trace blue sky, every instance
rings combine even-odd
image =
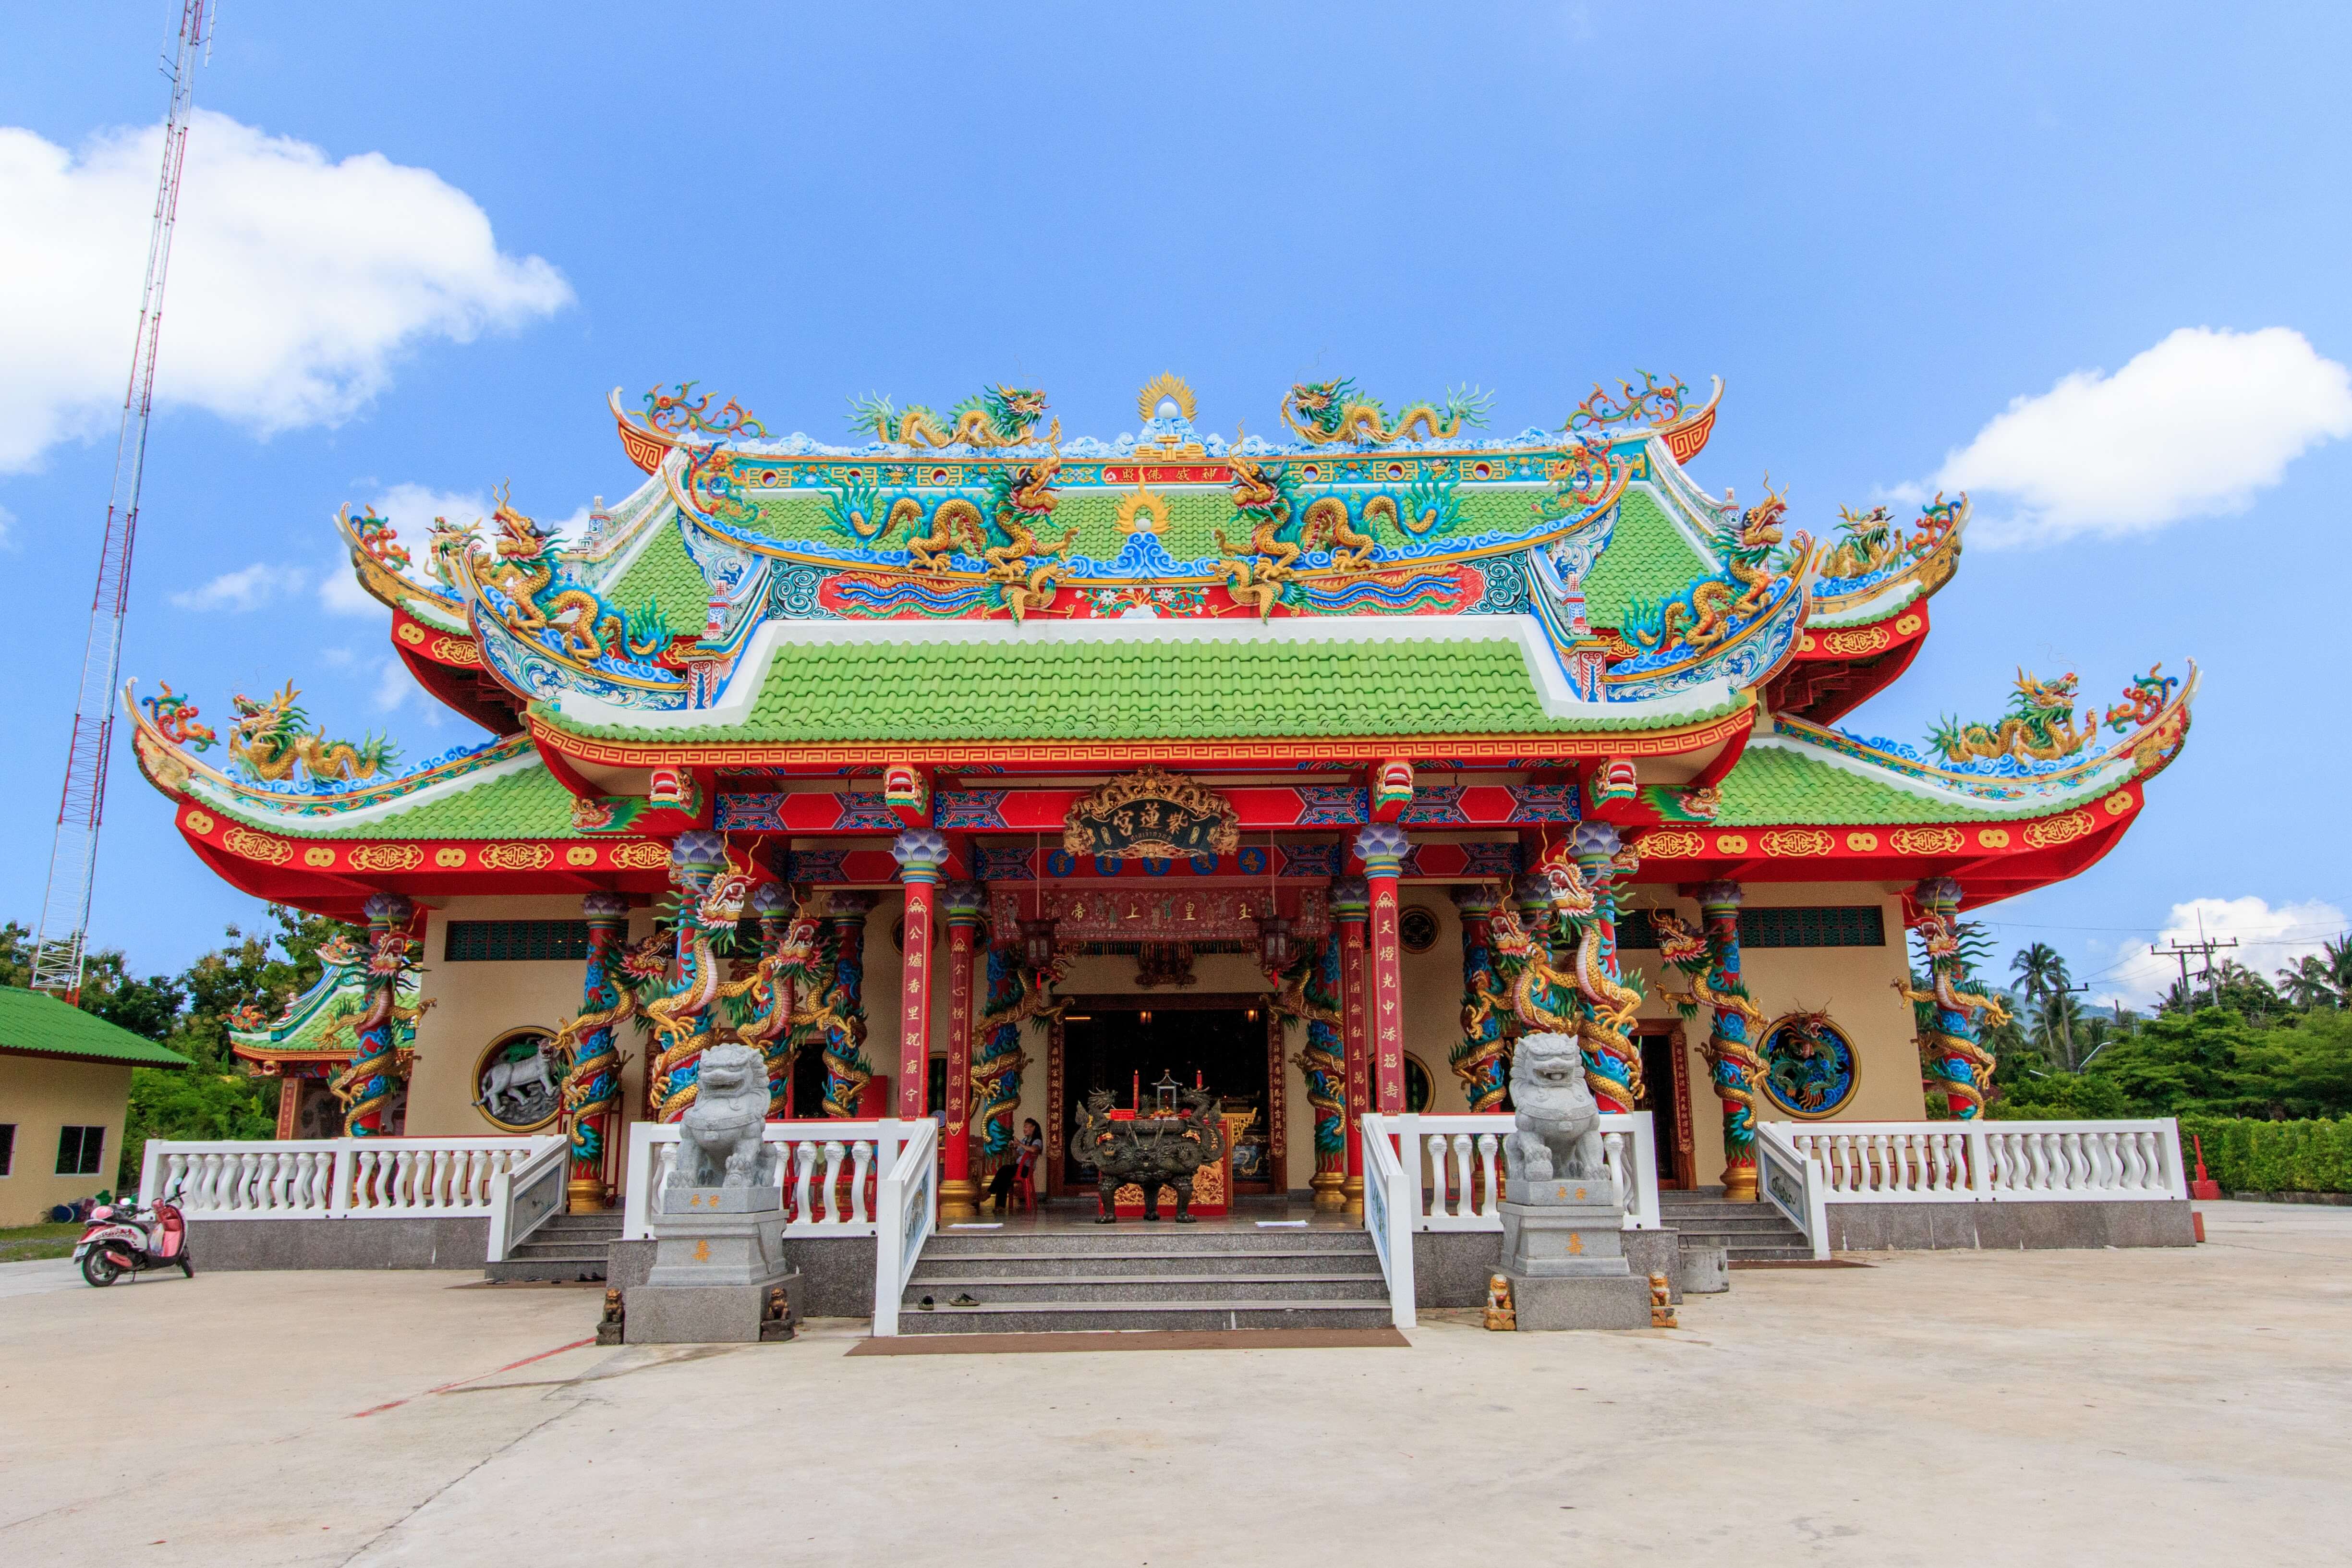
[[[2346,924],[2352,866],[2334,807],[2352,750],[2331,708],[2352,461],[2340,363],[2352,358],[2341,80],[2352,14],[2328,7],[2075,6],[1394,5],[742,7],[656,16],[635,5],[320,6],[234,0],[202,75],[161,374],[125,672],[193,694],[206,711],[291,677],[332,732],[388,729],[415,760],[475,735],[388,669],[382,623],[331,590],[338,505],[512,486],[524,510],[555,519],[632,488],[602,398],[685,377],[738,395],[773,428],[845,439],[846,396],[877,390],[940,405],[990,380],[1045,386],[1070,434],[1130,429],[1134,388],[1162,369],[1192,380],[1205,426],[1266,430],[1290,382],[1347,374],[1393,402],[1472,381],[1496,392],[1497,426],[1557,425],[1594,380],[1647,368],[1730,386],[1699,480],[1754,496],[1767,473],[1817,534],[1849,505],[1959,476],[1977,486],[1979,531],[1911,675],[1851,725],[1916,742],[1939,713],[1993,716],[2017,667],[2077,673],[2098,701],[2157,659],[2206,669],[2195,733],[2123,848],[2075,881],[1986,911],[2005,945],[2049,939],[2105,994],[2150,975],[2118,962],[2200,910],[2266,970]],[[0,916],[37,918],[128,349],[153,158],[120,139],[159,121],[174,0],[10,10],[0,34],[0,571],[16,588],[17,699],[0,785],[21,828],[0,844]],[[93,930],[143,968],[176,967],[257,909],[200,868],[123,751],[117,758]],[[2040,399],[1993,440],[1978,435],[2018,398]]]

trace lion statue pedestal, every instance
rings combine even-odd
[[[1507,1182],[1500,1209],[1503,1225],[1502,1271],[1509,1279],[1518,1331],[1650,1327],[1650,1291],[1646,1279],[1630,1270],[1623,1247],[1624,1200],[1606,1164],[1596,1103],[1587,1085],[1580,1050],[1572,1037],[1546,1033],[1524,1036],[1515,1048],[1511,1081],[1516,1123],[1505,1145]]]
[[[625,1341],[629,1343],[756,1342],[762,1339],[761,1323],[772,1289],[783,1287],[789,1321],[796,1326],[804,1282],[785,1260],[781,1161],[761,1141],[767,1101],[765,1068],[759,1055],[738,1042],[708,1047],[699,1058],[697,1097],[681,1120],[676,1164],[661,1189],[651,1223],[656,1247],[646,1282],[625,1292]]]

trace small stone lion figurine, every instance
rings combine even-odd
[[[1515,1049],[1510,1082],[1516,1110],[1515,1127],[1505,1144],[1507,1173],[1510,1179],[1538,1182],[1601,1176],[1607,1173],[1596,1102],[1587,1084],[1581,1053],[1574,1037],[1556,1032],[1523,1036]]]
[[[1671,1301],[1671,1288],[1666,1276],[1661,1272],[1648,1275],[1651,1290],[1651,1326],[1654,1328],[1674,1328],[1678,1326],[1675,1309]]]
[[[1513,1331],[1517,1330],[1516,1310],[1508,1278],[1501,1273],[1490,1275],[1483,1327],[1489,1331]]]
[[[769,1184],[772,1159],[763,1156],[762,1131],[770,1099],[764,1064],[758,1053],[738,1041],[712,1044],[700,1053],[696,1098],[683,1115],[677,1158],[671,1182],[676,1187],[744,1187]]]

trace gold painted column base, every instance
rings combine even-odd
[[[1756,1202],[1759,1198],[1757,1168],[1754,1164],[1727,1166],[1721,1175],[1727,1202]]]
[[[574,1215],[604,1213],[608,1206],[606,1190],[601,1179],[593,1177],[572,1177],[567,1184],[567,1211]]]
[[[1360,1174],[1345,1177],[1342,1187],[1343,1202],[1343,1212],[1349,1215],[1360,1216],[1364,1211],[1364,1181]]]
[[[1344,1171],[1335,1169],[1317,1172],[1310,1180],[1313,1207],[1318,1211],[1337,1212],[1343,1207],[1345,1201],[1342,1190],[1345,1180]]]
[[[982,1188],[977,1181],[970,1179],[942,1181],[939,1190],[939,1215],[942,1222],[971,1220],[977,1218],[980,1213],[979,1203]]]

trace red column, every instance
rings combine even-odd
[[[900,864],[904,900],[897,1116],[906,1121],[926,1117],[931,971],[929,961],[933,910],[940,868],[948,857],[945,837],[933,828],[911,827],[899,833],[891,851]]]
[[[1399,880],[1408,843],[1404,831],[1391,825],[1375,824],[1359,832],[1356,851],[1364,863],[1370,895],[1370,994],[1374,1109],[1384,1116],[1401,1115],[1404,1111],[1403,1047],[1399,922]]]
[[[960,881],[945,884],[940,893],[949,936],[949,1035],[943,1135],[944,1163],[939,1216],[943,1220],[977,1218],[980,1188],[971,1173],[970,1105],[971,1040],[974,1021],[972,960],[977,933],[983,923],[986,890],[977,882]]]
[[[1371,1109],[1369,1079],[1369,1017],[1365,987],[1367,928],[1370,900],[1370,883],[1360,876],[1335,880],[1331,889],[1331,911],[1340,930],[1342,963],[1342,1008],[1346,1088],[1344,1208],[1348,1214],[1361,1214],[1363,1205],[1363,1175],[1360,1116]]]

